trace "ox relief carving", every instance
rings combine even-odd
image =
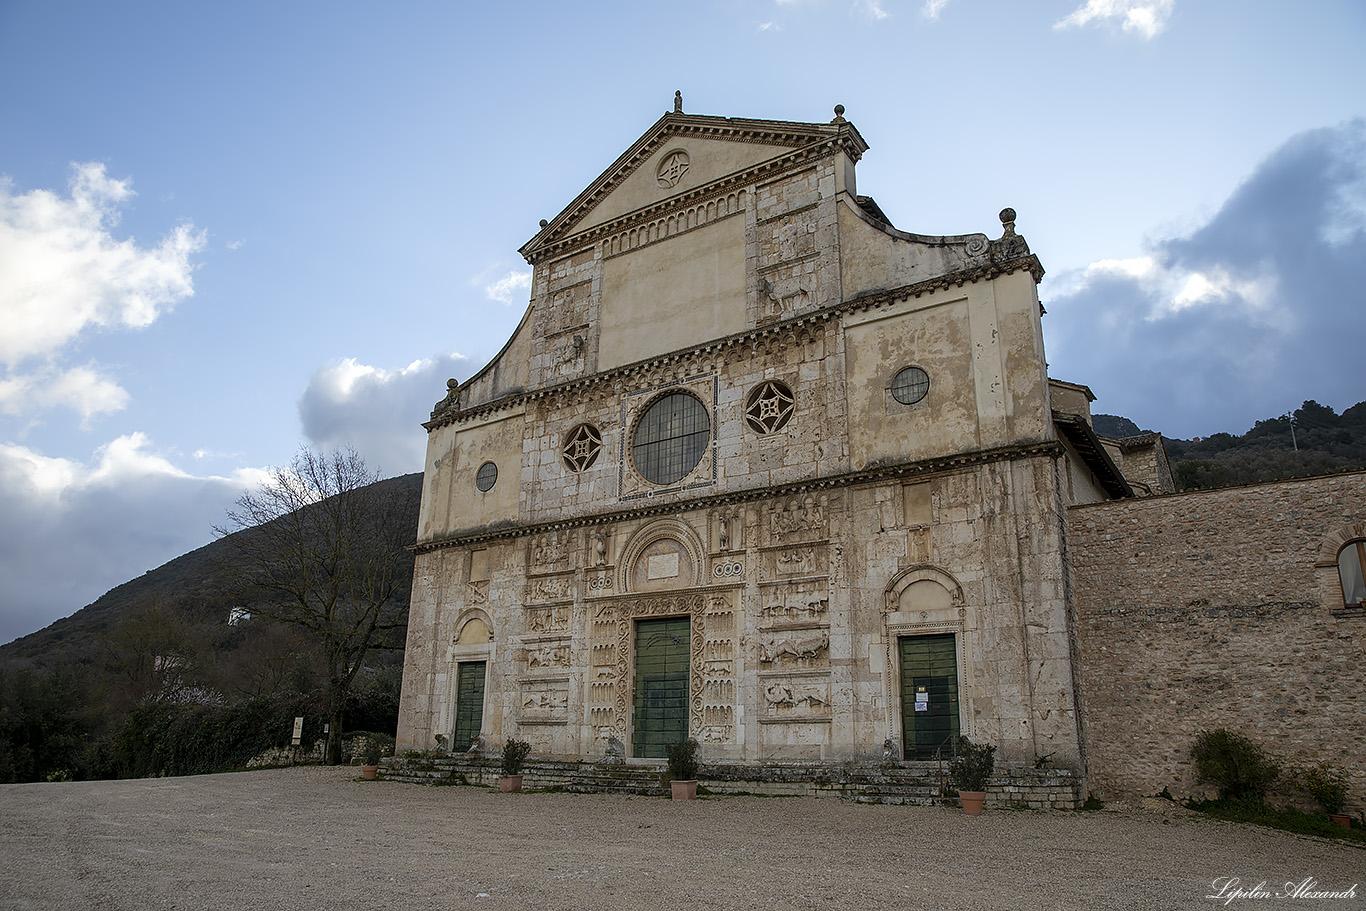
[[[768,527],[770,539],[774,543],[828,537],[827,517],[828,507],[827,498],[823,496],[818,499],[812,494],[770,504],[768,511]]]
[[[569,627],[570,611],[569,605],[558,605],[553,607],[535,608],[528,608],[526,614],[526,628],[533,633],[546,633],[566,631]]]
[[[560,534],[557,532],[535,537],[530,544],[529,553],[530,568],[532,572],[547,573],[569,569],[569,554],[567,541],[561,539]]]
[[[758,660],[760,665],[768,669],[787,668],[804,668],[829,666],[829,631],[820,630],[807,633],[796,631],[765,636],[760,642],[758,648]]]
[[[771,716],[788,716],[801,717],[815,715],[821,716],[828,715],[830,708],[829,686],[827,682],[795,681],[771,681],[764,686],[764,697],[767,714]]]
[[[551,722],[568,722],[568,693],[566,689],[551,685],[529,685],[522,688],[522,723]]]
[[[571,646],[568,642],[539,643],[527,648],[525,653],[526,667],[528,671],[563,669],[569,667]]]
[[[777,586],[764,594],[764,604],[760,611],[761,625],[765,628],[774,628],[788,626],[808,626],[828,623],[829,607],[828,589],[812,584],[792,586]]]

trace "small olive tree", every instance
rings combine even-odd
[[[326,673],[325,703],[330,728],[326,751],[327,763],[341,762],[342,710],[350,688],[370,648],[402,646],[395,632],[405,626],[411,578],[406,573],[405,548],[416,530],[399,514],[404,505],[384,489],[357,453],[348,448],[322,453],[303,448],[288,466],[274,469],[260,488],[243,495],[228,513],[228,524],[214,530],[231,544],[224,570],[255,617],[300,628],[318,652]]]

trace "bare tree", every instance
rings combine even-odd
[[[287,467],[275,468],[260,489],[243,495],[228,513],[228,525],[214,530],[231,543],[232,561],[224,570],[241,585],[241,594],[253,616],[292,625],[304,631],[318,651],[326,672],[326,705],[330,727],[326,756],[329,764],[341,761],[342,706],[369,649],[403,643],[391,634],[404,627],[411,580],[405,573],[404,548],[414,532],[400,517],[401,504],[384,489],[356,452],[346,448],[320,454],[304,448]]]

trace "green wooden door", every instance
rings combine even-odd
[[[633,733],[633,756],[654,758],[666,756],[666,744],[687,739],[688,733],[690,619],[683,617],[657,620],[638,620],[637,635]]]
[[[486,672],[486,663],[481,662],[461,662],[457,664],[456,718],[452,739],[452,749],[464,752],[481,732]]]
[[[944,744],[946,757],[953,755],[953,743],[960,730],[955,634],[903,637],[899,639],[900,657],[901,697],[903,720],[903,750],[906,759],[932,759],[937,748]]]

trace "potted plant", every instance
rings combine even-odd
[[[698,756],[699,744],[696,739],[689,738],[684,740],[668,744],[666,748],[667,752],[668,776],[670,780],[672,800],[696,799],[697,795],[697,776],[699,765]]]
[[[522,767],[532,747],[528,742],[509,738],[504,744],[501,755],[501,766],[502,776],[499,780],[499,791],[504,792],[521,792],[523,779]]]
[[[1334,768],[1325,763],[1301,770],[1299,777],[1303,788],[1318,801],[1334,823],[1345,828],[1350,828],[1350,816],[1342,812],[1348,788],[1348,779],[1345,772]]]
[[[361,772],[364,780],[376,780],[382,753],[382,747],[380,742],[372,737],[367,737],[362,752],[362,759]]]
[[[965,815],[981,815],[989,781],[994,771],[994,746],[983,744],[974,744],[967,736],[960,736],[957,743],[957,754],[950,764],[949,772],[950,778],[958,791]]]

